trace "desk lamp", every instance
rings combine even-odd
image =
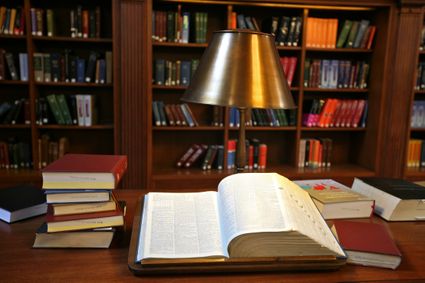
[[[290,109],[296,107],[293,100],[287,81],[284,75],[274,40],[273,35],[251,30],[224,30],[214,32],[210,43],[204,53],[187,89],[181,99],[186,102],[231,107],[237,107],[240,114],[240,126],[238,136],[236,159],[236,168],[238,172],[244,171],[246,160],[245,131],[245,119],[246,111],[252,108],[276,108]]]

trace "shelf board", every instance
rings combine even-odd
[[[321,48],[311,47],[307,47],[306,50],[308,52],[330,52],[349,53],[372,53],[373,51],[372,49],[354,48]]]
[[[407,168],[406,173],[406,177],[410,177],[423,178],[425,181],[425,168],[423,167],[419,167],[421,168]]]
[[[30,169],[0,169],[0,189],[2,188],[11,187],[19,184],[26,183],[30,183],[35,185],[41,188],[42,182],[42,176],[40,170]]]
[[[53,37],[47,36],[32,36],[33,41],[42,41],[63,42],[68,42],[89,43],[112,43],[112,39],[110,38],[75,38],[64,36],[51,36]]]
[[[0,34],[0,38],[3,39],[14,39],[21,40],[26,39],[26,35],[16,35],[12,34],[14,35],[4,34]]]
[[[36,85],[41,86],[54,86],[73,87],[96,87],[100,88],[104,87],[104,88],[113,86],[112,84],[108,84],[92,83],[81,83],[63,82],[36,82]]]
[[[246,126],[246,131],[295,131],[297,127],[293,126],[285,126],[281,127],[269,126]],[[231,127],[228,129],[233,130],[239,130],[239,127]]]
[[[27,85],[29,84],[28,81],[12,80],[0,80],[0,84],[7,85]]]
[[[334,131],[338,132],[345,131],[351,131],[349,132],[356,131],[364,131],[367,129],[363,127],[302,127],[301,130],[304,131]]]
[[[0,128],[3,129],[30,129],[31,127],[31,125],[27,124],[0,124]]]
[[[155,41],[151,44],[155,47],[172,47],[191,48],[205,48],[209,45],[206,43],[186,43],[168,42],[161,42]]]
[[[367,93],[368,91],[368,89],[354,88],[304,88],[304,92],[330,92],[349,93]]]
[[[301,51],[302,49],[302,47],[298,46],[284,46],[276,45],[277,50],[293,51]]]
[[[175,90],[183,90],[187,89],[187,86],[177,86],[161,85],[152,85],[152,89],[158,89]]]
[[[224,130],[224,127],[212,126],[197,126],[193,127],[187,126],[154,126],[151,128],[155,131],[220,131]]]
[[[60,130],[106,130],[113,129],[113,125],[108,125],[98,125],[88,126],[68,125],[39,125],[38,128],[41,129]]]

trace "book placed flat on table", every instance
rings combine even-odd
[[[121,179],[127,168],[127,157],[123,155],[80,154],[66,154],[50,164],[42,170],[43,182],[43,189],[114,189]]]
[[[331,258],[345,262],[346,255],[312,201],[308,193],[286,178],[275,173],[239,173],[224,178],[218,186],[218,191],[212,191],[193,193],[149,193],[145,196],[135,262],[144,265],[163,263],[185,263],[199,259],[228,261],[240,259],[255,258],[263,260],[267,258],[275,262],[278,257],[282,263],[287,259],[299,259],[298,263],[302,263],[302,258]]]
[[[111,190],[78,190],[66,189],[64,190],[45,190],[47,203],[61,203],[65,204],[67,203],[71,204],[73,203],[104,202],[110,200],[110,194]]]
[[[375,200],[374,213],[389,221],[408,221],[425,220],[425,188],[415,183],[400,179],[372,177],[365,177],[361,178],[355,178],[351,189],[369,197]]]
[[[305,180],[293,181],[299,186],[309,193],[321,214],[326,219],[358,218],[367,218],[371,216],[373,212],[374,200],[353,190],[346,186],[331,179],[316,179],[314,180]]]
[[[344,220],[335,220],[332,229],[348,256],[347,263],[360,264],[358,265],[381,267],[394,269],[398,267],[401,262],[402,256],[400,252],[386,227],[384,225],[370,222],[360,222]]]
[[[21,185],[19,186],[6,188],[4,189],[0,189],[0,219],[6,222],[11,223],[17,221],[46,213],[47,209],[46,199],[44,194],[41,189],[31,185]]]
[[[52,233],[47,233],[47,224],[43,223],[36,232],[35,240],[33,246],[35,248],[109,248],[113,238],[117,228],[111,227],[94,229]]]

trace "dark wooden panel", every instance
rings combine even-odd
[[[386,98],[385,111],[385,129],[381,147],[382,151],[381,166],[380,174],[384,176],[395,177],[403,177],[406,159],[407,147],[409,136],[410,110],[413,94],[413,88],[415,77],[415,66],[417,65],[419,38],[422,26],[422,14],[421,9],[403,8],[400,13],[397,34],[395,40],[395,54],[391,65],[393,78]]]
[[[146,127],[147,115],[146,111],[147,107],[145,103],[147,80],[146,72],[149,67],[146,60],[146,36],[147,32],[146,13],[146,1],[121,1],[120,10],[120,45],[121,71],[120,75],[121,81],[121,153],[128,155],[128,170],[123,183],[123,188],[134,187],[142,188],[146,186],[146,169],[147,149],[146,145],[147,137]]]

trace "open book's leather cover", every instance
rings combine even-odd
[[[136,260],[141,223],[144,200],[143,195],[138,202],[134,216],[133,225],[128,257],[128,265],[130,270],[136,275],[174,274],[197,273],[244,272],[286,271],[315,270],[334,270],[339,268],[346,263],[346,259],[332,256],[303,256],[289,257],[267,258],[247,258],[213,259],[205,258],[181,260],[182,259],[170,260],[168,259],[151,261],[146,264],[142,264]]]

